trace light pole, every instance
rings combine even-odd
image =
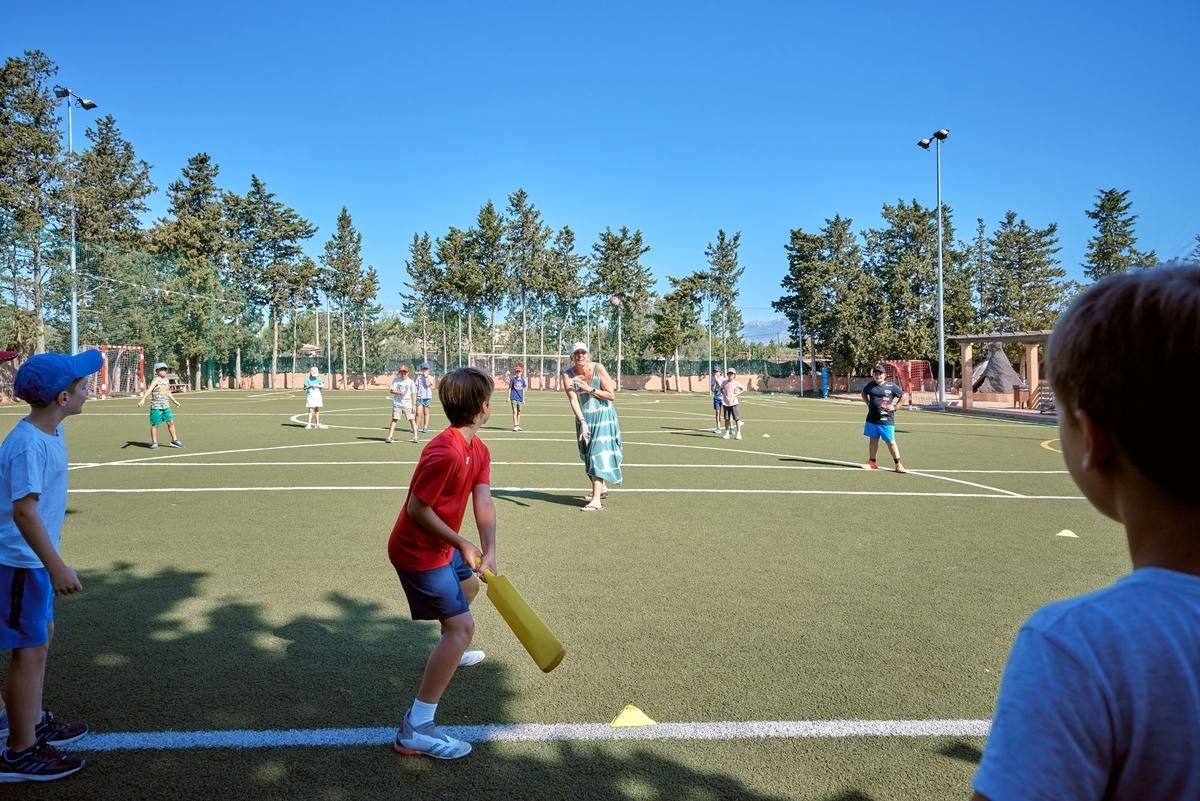
[[[937,252],[938,256],[937,279],[938,357],[938,405],[944,408],[946,404],[945,393],[944,311],[943,290],[943,234],[940,167],[940,145],[949,135],[948,129],[939,129],[932,134],[930,138],[921,139],[917,144],[923,149],[928,150],[932,141],[936,143],[935,147],[937,211]]]
[[[70,261],[71,283],[70,324],[71,354],[78,354],[78,287],[76,263],[76,206],[74,197],[73,133],[72,100],[85,110],[94,110],[98,105],[89,99],[81,98],[68,89],[60,85],[56,85],[53,90],[57,98],[65,99],[68,115],[68,147],[71,158],[71,186],[70,199],[71,205],[70,228]]]

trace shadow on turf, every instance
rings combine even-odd
[[[151,449],[151,443],[143,441],[127,441],[125,445],[121,446],[121,449],[125,449],[131,447],[137,447],[145,449]]]
[[[584,504],[583,496],[587,493],[587,489],[581,487],[577,496],[529,490],[512,490],[492,488],[492,497],[527,508],[531,505],[516,499],[521,498],[553,504],[581,508]]]
[[[941,755],[974,764],[980,764],[982,757],[982,752],[976,745],[961,741],[955,741],[943,747],[938,751]]]
[[[436,636],[436,626],[409,621],[399,586],[394,604],[367,603],[336,592],[327,593],[283,625],[269,621],[258,604],[204,596],[205,572],[168,568],[147,575],[128,563],[116,563],[108,571],[83,573],[84,593],[59,600],[56,611],[57,632],[47,678],[47,701],[65,717],[86,718],[96,731],[122,732],[396,726],[402,717]],[[782,801],[747,789],[738,778],[685,766],[641,743],[478,744],[472,757],[452,764],[399,756],[386,746],[339,748],[208,749],[104,752],[89,755],[92,764],[82,773],[57,783],[18,785],[9,794],[20,799],[170,798],[339,799],[379,798],[560,799],[722,798],[737,801]],[[546,679],[530,666],[529,675],[513,676],[497,662],[459,671],[437,714],[440,721],[451,725],[508,721],[513,694]],[[828,801],[869,801],[866,796],[851,794]],[[328,586],[347,580],[331,568]],[[508,632],[486,632],[481,643],[494,636],[508,636]]]

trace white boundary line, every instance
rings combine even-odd
[[[610,492],[620,493],[709,494],[821,495],[844,496],[933,497],[1009,500],[1086,500],[1083,496],[1034,495],[979,493],[849,490],[695,488],[610,488]],[[408,485],[293,485],[289,486],[182,487],[118,488],[94,488],[70,489],[68,494],[118,494],[275,492],[346,491],[381,491],[396,492],[408,490]],[[531,492],[545,492],[579,494],[581,487],[513,487],[491,486],[492,493],[515,494]]]
[[[473,743],[496,742],[559,742],[563,741],[676,740],[725,741],[745,739],[799,739],[871,737],[986,737],[990,729],[990,720],[952,719],[926,720],[845,720],[664,723],[640,727],[614,727],[604,723],[516,724],[493,724],[441,727],[452,736]],[[93,733],[70,749],[89,752],[127,750],[186,750],[208,748],[251,749],[255,748],[367,746],[392,744],[397,729],[376,727],[372,728],[332,728],[320,729],[181,731],[109,733]]]

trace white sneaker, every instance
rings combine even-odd
[[[464,667],[476,665],[482,662],[485,658],[485,652],[481,650],[467,650],[462,656],[459,663],[459,667]]]
[[[439,759],[448,760],[458,759],[467,756],[471,751],[471,744],[451,737],[438,728],[432,721],[419,727],[412,726],[406,713],[402,726],[397,734],[393,747],[396,752],[408,755],[424,755]]]
[[[742,440],[743,436],[741,432],[740,431],[736,433],[735,438],[737,440]]]
[[[410,442],[415,443],[419,443],[420,441],[418,437],[415,436],[411,438]]]
[[[390,444],[394,442],[393,438],[388,436],[385,440],[386,443]]]
[[[307,424],[305,427],[306,430],[311,430],[315,427],[311,424]]]
[[[727,431],[723,434],[723,439],[727,440],[731,438],[731,434]]]

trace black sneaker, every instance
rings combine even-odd
[[[47,742],[55,747],[72,743],[82,738],[90,731],[87,723],[69,723],[56,720],[52,712],[44,709],[42,718],[35,728],[35,740]],[[6,740],[9,734],[9,723],[6,713],[0,713],[0,742]]]
[[[66,777],[78,771],[86,764],[85,760],[62,753],[53,746],[44,741],[38,741],[34,746],[21,752],[13,753],[5,749],[0,753],[0,783],[28,781],[51,781]]]

